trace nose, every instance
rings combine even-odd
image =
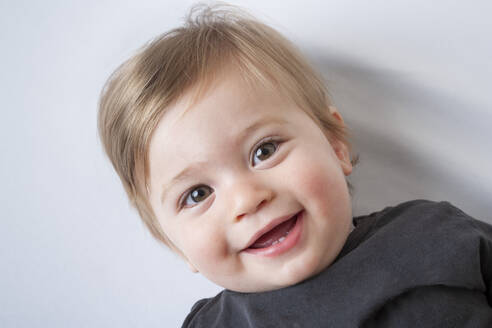
[[[271,201],[274,197],[274,191],[269,187],[259,183],[252,178],[247,178],[240,181],[236,181],[230,189],[230,197],[233,208],[233,217],[235,221],[239,221],[248,215],[254,214]]]

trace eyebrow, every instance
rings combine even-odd
[[[163,203],[170,189],[177,183],[190,177],[194,175],[194,173],[203,169],[208,163],[207,161],[198,161],[191,164],[181,171],[175,176],[171,180],[168,184],[165,184],[162,188],[162,193],[160,199],[162,204]],[[279,118],[270,117],[268,118],[264,118],[254,122],[238,134],[235,139],[237,143],[245,139],[244,138],[260,128],[267,125],[280,124],[278,125],[288,123],[284,120]]]

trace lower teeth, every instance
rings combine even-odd
[[[279,243],[284,241],[285,240],[287,235],[290,233],[293,228],[292,229],[286,232],[284,236],[281,237],[277,240],[273,241],[270,245],[261,247],[256,247],[256,248],[264,248],[270,247],[275,245]],[[297,214],[295,217],[296,221],[297,219]],[[255,248],[254,246],[250,248]]]
[[[278,243],[283,241],[283,239],[284,241],[286,237],[284,236],[280,238],[272,243],[272,246],[277,244]]]

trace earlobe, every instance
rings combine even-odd
[[[352,168],[353,169],[351,162],[350,164],[350,160],[346,161],[341,162],[341,166],[343,171],[345,175],[345,176],[349,176],[352,172]]]
[[[334,118],[340,122],[342,126],[346,126],[345,125],[344,121],[341,115],[336,108],[337,107],[331,106],[328,107],[330,113]]]
[[[343,171],[346,176],[350,175],[352,171],[352,165],[348,148],[346,144],[338,140],[333,142],[333,148],[340,162],[341,167]],[[333,105],[328,107],[330,113],[334,118],[340,122],[342,126],[346,126],[345,125],[344,121],[341,115]]]
[[[348,148],[344,143],[340,141],[336,141],[334,146],[333,144],[333,148],[340,163],[342,170],[346,177],[352,173],[352,165],[349,154]]]

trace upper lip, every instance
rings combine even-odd
[[[278,225],[290,219],[300,213],[300,211],[295,212],[295,213],[279,217],[271,221],[265,226],[254,234],[250,239],[247,244],[247,246],[243,249],[246,249],[253,245],[255,241],[261,237],[262,235],[271,230]]]

